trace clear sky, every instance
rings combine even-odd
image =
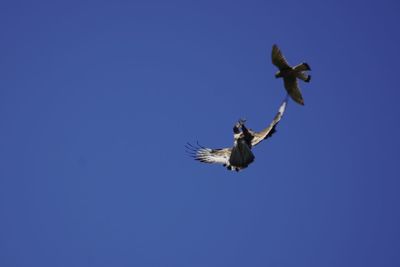
[[[400,52],[400,5],[398,1],[314,1],[113,1],[1,1],[0,10],[0,267],[35,266],[41,267],[76,266],[193,266],[197,267],[332,266],[400,266],[400,139],[399,74]],[[274,78],[275,69],[270,60],[271,46],[278,44],[291,65],[307,60],[313,70],[311,84],[300,83],[305,101],[304,108],[291,100],[275,135],[254,149],[256,161],[241,173],[229,172],[221,166],[201,164],[185,155],[184,143],[198,141],[205,146],[222,147],[232,146],[232,125],[241,117],[247,118],[247,126],[257,131],[270,123],[285,95],[282,81]]]

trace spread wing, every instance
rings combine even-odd
[[[268,127],[259,132],[252,132],[253,136],[252,142],[252,146],[254,146],[258,144],[265,139],[266,139],[276,132],[276,127],[279,122],[283,116],[284,113],[286,108],[287,102],[287,98],[285,98],[273,120]]]
[[[272,63],[276,66],[281,70],[291,68],[287,61],[280,50],[276,44],[274,44],[272,48],[272,55],[271,53]]]
[[[229,165],[229,160],[231,153],[231,148],[214,149],[208,148],[202,146],[197,143],[197,145],[193,145],[189,143],[187,143],[186,148],[188,153],[196,160],[206,163],[213,163],[218,164]]]
[[[300,90],[298,85],[297,78],[294,76],[290,76],[292,77],[285,77],[284,80],[284,86],[286,89],[289,95],[291,96],[293,100],[301,105],[304,105],[304,101]]]

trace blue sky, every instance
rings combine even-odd
[[[0,192],[0,266],[219,266],[400,266],[400,233],[399,156],[400,145],[398,65],[400,61],[400,4],[394,1],[203,1],[195,3],[182,1],[3,1],[0,10]],[[300,83],[306,106],[300,106],[291,101],[275,136],[254,149],[256,161],[241,173],[228,172],[220,166],[200,164],[185,155],[184,143],[197,141],[209,147],[223,147],[232,145],[232,126],[238,118],[246,117],[248,127],[259,130],[270,122],[285,95],[282,81],[274,78],[275,69],[270,60],[270,51],[273,43],[278,43],[290,64],[308,61],[312,69],[312,81],[308,84]]]

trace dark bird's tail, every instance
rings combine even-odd
[[[306,63],[304,62],[300,64],[295,66],[294,69],[297,71],[310,71],[311,69],[309,65]]]
[[[311,75],[310,75],[305,72],[300,72],[295,76],[300,79],[307,83],[310,82],[311,79]]]

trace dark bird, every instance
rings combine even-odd
[[[197,142],[197,145],[193,145],[189,143],[186,145],[187,151],[195,160],[206,163],[212,163],[221,164],[229,170],[239,171],[245,168],[254,161],[255,157],[252,152],[252,148],[275,133],[277,124],[281,120],[287,104],[287,96],[281,105],[278,112],[268,127],[259,132],[252,131],[245,126],[245,121],[241,119],[233,126],[234,143],[233,147],[229,148],[212,149],[201,146]]]
[[[304,101],[298,84],[297,79],[301,79],[305,82],[310,82],[311,76],[305,72],[311,70],[310,66],[304,62],[293,67],[290,66],[280,50],[275,43],[272,48],[272,56],[271,54],[273,64],[278,67],[279,71],[275,75],[276,78],[283,78],[284,82],[284,86],[286,90],[293,100],[301,105],[304,105]]]

